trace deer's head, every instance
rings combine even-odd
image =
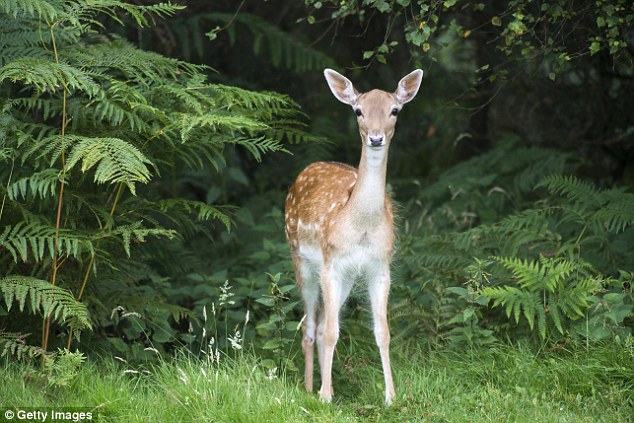
[[[359,93],[354,87],[351,81],[332,69],[325,69],[324,74],[331,91],[338,100],[351,106],[356,114],[363,145],[376,149],[388,146],[392,138],[398,114],[404,104],[412,100],[418,92],[423,76],[423,71],[418,69],[408,74],[399,81],[397,88],[393,93],[375,89],[365,93]]]

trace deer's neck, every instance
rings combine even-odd
[[[387,167],[388,150],[387,146],[380,149],[373,149],[365,145],[362,148],[361,160],[359,164],[357,180],[349,202],[351,209],[357,216],[370,217],[382,217],[385,212],[386,175]]]

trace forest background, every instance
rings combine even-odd
[[[156,2],[0,0],[0,182],[0,349],[9,362],[45,358],[41,376],[55,385],[68,383],[86,357],[117,356],[136,369],[185,351],[210,361],[251,353],[265,371],[299,377],[298,328],[303,315],[283,230],[283,204],[287,189],[304,165],[319,160],[336,160],[356,165],[360,149],[354,114],[332,98],[321,73],[327,66],[343,72],[360,89],[394,89],[398,79],[416,67],[425,71],[420,94],[400,115],[388,168],[389,189],[398,207],[398,238],[389,320],[396,349],[417,348],[464,351],[520,343],[535,354],[562,349],[590,351],[597,344],[632,353],[634,253],[634,125],[633,6],[625,0],[581,2],[379,0]],[[354,295],[347,307],[342,337],[351,359],[354,350],[372,351],[371,324],[363,295]],[[631,367],[620,386],[631,389]]]

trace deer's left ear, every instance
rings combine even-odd
[[[417,69],[404,77],[399,81],[398,86],[394,94],[397,100],[400,104],[404,104],[410,101],[414,98],[418,91],[421,83],[422,82],[423,72],[421,69]]]

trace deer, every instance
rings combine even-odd
[[[335,347],[339,337],[339,313],[356,282],[365,280],[372,311],[374,335],[379,350],[384,376],[386,405],[390,405],[395,396],[389,353],[390,335],[387,317],[391,261],[395,239],[392,202],[386,191],[386,177],[389,145],[394,134],[397,115],[403,106],[415,97],[422,81],[423,70],[417,69],[402,78],[393,93],[376,89],[360,94],[350,80],[332,69],[324,69],[324,77],[334,97],[344,104],[351,106],[356,115],[361,139],[361,156],[358,168],[338,162],[315,162],[306,167],[298,176],[288,191],[285,203],[285,230],[295,271],[296,284],[301,292],[304,306],[302,349],[305,361],[304,381],[306,391],[313,392],[314,345],[316,340],[321,380],[319,397],[322,402],[330,403],[334,394],[332,383],[332,366]]]

